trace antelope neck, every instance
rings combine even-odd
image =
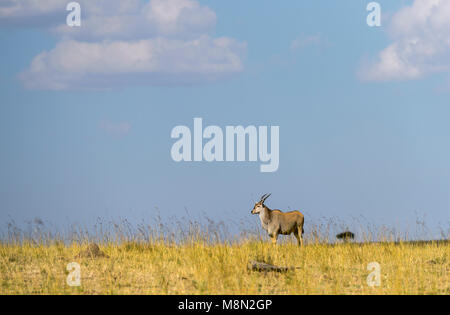
[[[263,209],[260,213],[260,217],[263,222],[266,223],[270,220],[271,215],[271,211],[268,207],[264,206],[263,205]]]

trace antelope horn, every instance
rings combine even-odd
[[[271,196],[271,194],[265,194],[261,199],[262,202],[266,202],[264,201]]]

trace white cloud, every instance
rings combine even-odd
[[[0,25],[4,26],[33,27],[46,27],[50,25],[64,23],[67,14],[66,7],[70,0],[0,0]],[[87,16],[96,15],[127,14],[136,13],[142,5],[141,0],[76,0],[80,4],[83,10],[83,14]]]
[[[45,2],[38,0],[0,0],[0,17],[5,18],[18,18],[28,16],[35,16],[44,14],[56,11],[62,4],[64,8],[64,1],[60,0],[46,0]]]
[[[167,84],[191,84],[217,80],[222,77],[242,70],[241,52],[245,49],[245,45],[228,38],[218,38],[214,39],[206,36],[193,40],[183,40],[159,38],[135,41],[119,41],[94,43],[69,40],[60,42],[52,51],[42,53],[34,58],[29,69],[20,75],[27,88],[34,89],[64,90],[77,89],[101,89],[118,85],[131,84],[135,85],[152,84],[156,85]]]
[[[113,3],[119,1],[123,5],[112,11],[109,3],[107,11],[100,10],[101,6],[98,0],[92,0],[82,7],[87,16],[83,18],[82,27],[69,28],[64,23],[52,29],[56,34],[74,39],[85,40],[89,40],[140,39],[157,36],[176,37],[193,37],[210,32],[214,28],[216,21],[216,16],[214,12],[207,7],[201,6],[198,2],[190,0],[153,0],[146,3],[136,2],[136,1],[112,0]],[[124,3],[129,3],[129,6],[123,6]]]
[[[372,81],[410,80],[417,79],[433,74],[450,72],[450,0],[415,0],[411,6],[406,6],[394,15],[391,22],[389,32],[393,39],[393,43],[380,52],[376,61],[363,66],[360,72],[361,79]]]
[[[216,15],[210,8],[201,5],[195,0],[151,0],[147,2],[139,0],[79,0],[82,10],[82,27],[70,27],[65,24],[67,0],[0,0],[0,16],[6,20],[0,26],[42,26],[61,39],[54,49],[42,52],[33,59],[29,68],[19,75],[23,83],[29,89],[56,90],[104,89],[127,85],[160,85],[193,84],[214,81],[242,71],[245,44],[228,37],[213,38],[211,34],[216,23]],[[50,23],[48,17],[58,15],[58,24]]]
[[[47,26],[56,24],[58,20],[58,12],[65,13],[65,9],[68,2],[61,0],[48,0],[44,1],[36,0],[0,0],[0,26],[19,27],[26,27]],[[59,20],[61,20],[61,16],[59,16]]]

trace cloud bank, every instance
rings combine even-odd
[[[18,76],[28,89],[53,90],[103,89],[129,85],[183,85],[205,83],[219,80],[242,71],[246,45],[232,38],[225,37],[215,38],[211,35],[216,23],[216,15],[212,10],[194,0],[152,0],[145,2],[138,0],[79,0],[82,10],[82,27],[70,27],[65,24],[67,1],[63,0],[0,0],[0,17],[4,20],[0,26],[18,27],[43,27],[60,39],[55,48],[41,53],[32,60],[30,67]],[[57,20],[50,17],[58,16]]]
[[[403,8],[392,17],[389,33],[394,42],[380,52],[376,61],[365,65],[359,74],[363,80],[374,81],[399,81],[419,79],[429,75],[440,73],[450,73],[450,0],[415,0],[413,4]]]
[[[48,0],[44,1],[34,0],[0,0],[0,26],[5,27],[46,27],[57,24],[58,18],[58,13],[64,12],[66,6],[68,2],[59,0]],[[63,20],[59,14],[59,21]]]

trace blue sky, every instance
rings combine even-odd
[[[129,0],[132,9],[105,5],[103,0],[90,4],[82,2],[82,27],[75,34],[64,25],[66,1],[49,0],[47,11],[38,9],[21,0],[16,11],[7,11],[8,1],[0,1],[0,129],[0,222],[6,222],[10,217],[19,222],[38,217],[56,224],[90,222],[98,217],[138,220],[155,216],[157,207],[162,215],[184,216],[186,207],[191,214],[223,219],[232,214],[246,219],[258,197],[264,193],[273,193],[266,205],[273,208],[302,210],[312,217],[364,217],[387,224],[414,224],[418,213],[425,216],[430,225],[449,227],[450,183],[450,150],[448,145],[450,105],[450,24],[442,21],[442,14],[450,14],[446,1],[435,1],[431,6],[422,1],[379,1],[382,8],[382,27],[370,27],[366,23],[368,1],[234,1],[154,0],[147,20],[140,18],[147,2]],[[259,163],[175,163],[170,156],[172,128],[178,125],[192,126],[194,117],[202,117],[205,125],[280,126],[280,167],[276,173],[259,173]],[[116,17],[115,24],[128,15],[139,17],[133,27],[100,33],[97,23],[103,18]],[[130,60],[140,54],[145,57],[156,46],[161,50],[156,59],[136,69]],[[168,20],[158,9],[166,4],[189,8]],[[43,61],[38,68],[32,64],[40,55]],[[199,50],[189,43],[200,41]],[[420,12],[427,12],[425,21]]]

